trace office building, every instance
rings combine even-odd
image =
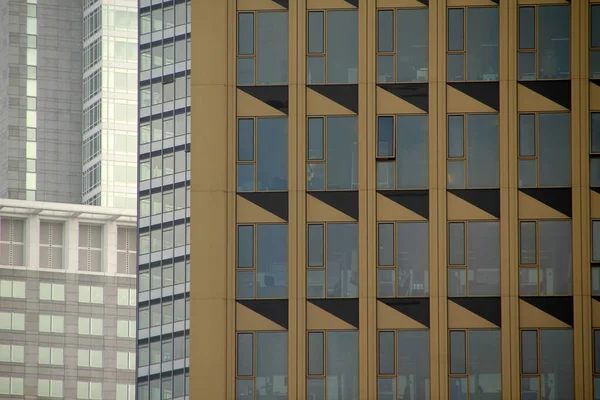
[[[391,399],[600,399],[600,163],[600,3],[551,1],[299,0],[199,1],[193,5],[192,82],[193,185],[192,258],[190,392],[199,398],[336,400]]]
[[[190,168],[190,76],[191,71],[190,52],[191,25],[189,19],[191,1],[159,1],[141,0],[139,4],[139,41],[140,45],[139,76],[139,265],[138,343],[137,399],[188,399],[189,349],[189,284]]]
[[[42,398],[135,400],[136,330],[136,213],[130,210],[66,204],[0,199],[0,397],[4,399],[37,399]]]

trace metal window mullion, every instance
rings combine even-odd
[[[322,116],[323,124],[323,142],[324,146],[323,153],[323,168],[324,190],[328,190],[328,184],[327,186],[328,178],[328,164],[327,160],[328,146],[328,137],[327,122],[328,120],[326,116]],[[324,250],[326,249],[325,242],[326,244],[325,237],[325,229],[324,232]],[[324,228],[325,226],[327,224],[324,224]],[[324,254],[325,256],[325,251]]]
[[[468,176],[468,114],[463,114],[463,152],[464,166],[463,164],[464,170],[464,187],[465,189],[469,187]],[[466,228],[465,230],[465,237],[466,235]],[[464,255],[467,255],[466,251]],[[465,259],[465,265],[466,263],[466,257]],[[466,237],[465,242],[466,244]],[[466,79],[466,74],[465,77]]]

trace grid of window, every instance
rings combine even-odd
[[[0,394],[5,395],[23,395],[24,391],[23,378],[12,377],[0,376]]]
[[[593,344],[594,348],[593,369],[593,380],[594,400],[598,398],[600,394],[600,330],[593,330]]]
[[[590,118],[590,187],[600,187],[600,112],[592,112]]]
[[[98,272],[102,271],[102,226],[97,225],[79,224],[79,236],[78,240],[79,254],[79,270],[84,271],[93,271]]]
[[[56,301],[65,302],[65,291],[64,284],[48,283],[40,282],[39,287],[39,299],[43,301]]]
[[[136,306],[137,302],[136,291],[135,289],[121,288],[117,288],[117,304],[121,306]]]
[[[42,397],[63,398],[63,380],[45,379],[38,379],[38,396]]]
[[[124,338],[131,338],[136,339],[136,321],[134,320],[130,321],[126,320],[117,320],[117,337]]]
[[[103,352],[100,350],[78,349],[78,364],[77,362],[78,367],[99,368],[103,368]]]
[[[117,227],[117,273],[132,274],[136,272],[137,258],[137,232],[136,228]]]
[[[144,342],[138,346],[138,366],[145,366],[159,364],[163,362],[168,362],[174,360],[179,360],[189,356],[189,334],[178,333],[174,335],[167,335],[162,338],[162,341],[158,339],[153,339],[150,343]]]
[[[17,266],[24,266],[24,222],[23,220],[0,217],[0,265]]]
[[[102,87],[102,70],[98,69],[88,76],[84,78],[83,83],[83,101],[86,102],[101,91]]]
[[[377,9],[377,83],[403,82],[426,82],[428,78],[428,8],[416,8],[412,9]]]
[[[157,289],[171,287],[174,285],[179,285],[189,281],[189,262],[178,261],[173,264],[169,262],[165,261],[162,266],[157,266],[139,272],[138,279],[140,292],[145,292],[152,289]]]
[[[136,366],[136,352],[123,352],[117,351],[116,356],[116,368],[118,369],[131,370],[135,370]]]
[[[123,384],[117,383],[116,388],[116,400],[135,400],[135,385],[131,384]]]
[[[17,363],[24,363],[24,346],[18,345],[0,344],[0,362]]]
[[[25,314],[21,313],[11,312],[0,312],[0,330],[10,330],[21,331],[25,330]]]
[[[185,246],[185,245],[189,244],[189,222],[187,225],[183,219],[170,224],[166,224],[161,228],[159,225],[150,231],[140,232],[139,239],[139,250],[140,254],[147,254],[150,252],[159,252],[162,250],[168,250]]]
[[[81,303],[104,304],[104,288],[100,286],[79,285],[79,294],[78,301]]]
[[[84,73],[100,61],[102,57],[102,38],[98,38],[93,41],[84,47],[83,52],[83,71]]]
[[[54,333],[64,333],[64,316],[60,315],[39,315],[39,332]]]
[[[40,267],[43,268],[64,269],[63,258],[64,240],[63,236],[64,226],[63,222],[58,222],[40,221],[40,240],[39,257]]]
[[[38,347],[38,363],[41,365],[64,365],[64,349],[55,347]]]
[[[102,100],[98,100],[87,107],[83,111],[83,121],[82,123],[83,133],[86,133],[94,127],[100,124],[102,117]]]
[[[102,7],[98,7],[88,14],[84,16],[83,21],[83,35],[84,33],[83,39],[85,40],[87,39],[100,30],[102,22]]]
[[[82,335],[86,335],[103,336],[103,318],[79,317],[78,320],[78,334]]]
[[[0,280],[0,298],[5,298],[24,299],[26,293],[25,288],[26,290],[26,285],[24,281]]]
[[[591,45],[590,58],[590,65],[589,76],[593,79],[600,79],[600,5],[594,4],[590,4],[590,41]]]
[[[81,399],[100,400],[103,398],[103,390],[102,383],[98,382],[85,382],[77,381],[77,399]]]

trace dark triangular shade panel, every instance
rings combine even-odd
[[[289,0],[272,0],[272,1],[281,6],[287,9],[289,9]]]
[[[600,187],[590,187],[591,190],[599,194],[600,194]]]
[[[596,85],[600,87],[600,79],[590,79],[590,83],[591,82]]]
[[[567,109],[571,108],[571,80],[540,80],[538,81],[519,81],[520,84],[541,95],[549,99]]]
[[[238,192],[238,195],[284,220],[288,221],[288,192]]]
[[[309,191],[308,194],[356,220],[358,220],[358,191]]]
[[[359,327],[359,304],[358,299],[308,299],[309,302],[353,326],[357,328]]]
[[[447,191],[477,207],[498,218],[500,218],[500,189],[452,189]]]
[[[309,85],[308,87],[316,92],[348,109],[357,114],[358,114],[358,84],[344,84],[342,85]]]
[[[425,6],[429,6],[429,0],[416,0],[422,4],[427,5]]]
[[[411,83],[409,84],[378,84],[378,86],[401,99],[428,113],[428,83]]]
[[[449,300],[499,327],[501,327],[501,297],[461,297],[459,298],[449,298]]]
[[[378,190],[378,193],[423,217],[427,220],[429,217],[429,194],[428,190]]]
[[[573,300],[572,296],[541,296],[531,297],[525,296],[520,298],[533,306],[572,327],[574,319],[573,312]]]
[[[344,0],[348,3],[358,8],[359,6],[359,0]]]
[[[491,0],[493,3],[498,4],[500,3],[500,0]]]
[[[405,315],[427,327],[430,327],[430,315],[429,298],[408,298],[404,299],[398,298],[379,298],[378,300],[397,311]]]
[[[490,107],[499,112],[499,82],[495,81],[490,81],[488,82],[449,82],[448,85]]]
[[[525,194],[562,213],[569,217],[572,217],[572,197],[571,188],[523,188],[519,190]]]
[[[239,303],[286,329],[288,328],[288,299],[272,299],[270,300],[238,300]]]
[[[288,113],[288,85],[278,85],[276,86],[238,86],[239,89],[274,108],[286,114]]]
[[[592,296],[592,299],[596,301],[600,302],[600,296]]]

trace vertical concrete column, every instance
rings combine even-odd
[[[64,260],[65,270],[68,272],[78,272],[79,256],[79,226],[77,218],[72,218],[64,223]]]
[[[117,271],[117,250],[116,252],[117,244],[117,225],[115,221],[108,221],[103,227],[102,256],[103,268],[104,274],[114,275]]]
[[[39,268],[39,260],[40,226],[40,219],[38,215],[30,215],[25,224],[25,235],[24,264],[29,268]]]

